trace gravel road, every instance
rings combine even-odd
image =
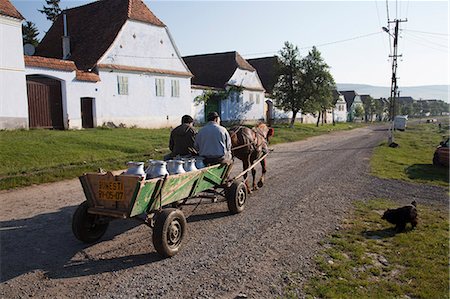
[[[173,258],[161,259],[152,246],[151,229],[134,221],[120,220],[112,222],[101,242],[88,246],[75,239],[71,231],[71,217],[78,204],[85,200],[78,180],[73,180],[0,192],[1,272],[0,297],[5,298],[22,298],[30,296],[54,298],[127,298],[132,297],[161,298],[270,298],[281,296],[288,281],[288,274],[292,272],[300,273],[297,283],[301,286],[314,270],[313,256],[321,249],[319,242],[337,228],[351,210],[353,201],[375,198],[390,198],[404,204],[416,200],[419,204],[431,204],[447,208],[448,196],[443,188],[380,179],[369,176],[369,159],[373,149],[387,134],[381,127],[371,127],[319,136],[303,141],[275,146],[268,159],[268,171],[265,187],[250,195],[244,213],[229,216],[226,203],[202,205],[188,218],[188,234],[181,252]],[[182,209],[188,216],[192,211],[192,207]]]

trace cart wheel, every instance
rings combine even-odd
[[[92,243],[97,241],[103,236],[106,231],[109,224],[108,222],[100,222],[99,219],[100,217],[97,215],[87,213],[88,207],[88,203],[86,201],[79,205],[74,214],[72,220],[72,231],[76,238],[81,241],[85,243]]]
[[[152,238],[154,247],[159,254],[164,257],[171,257],[178,253],[181,246],[182,241],[186,233],[186,220],[184,215],[182,211],[177,209],[171,208],[163,209],[163,210],[155,215],[155,225],[153,229],[153,234]]]
[[[236,214],[242,212],[244,209],[245,204],[247,197],[247,190],[246,186],[244,182],[233,182],[232,185],[225,190],[225,197],[226,197],[229,210],[232,214]]]

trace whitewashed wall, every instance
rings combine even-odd
[[[66,129],[79,129],[82,127],[81,118],[81,97],[89,97],[94,98],[94,103],[99,100],[99,97],[101,93],[101,82],[92,82],[76,81],[76,71],[61,71],[57,70],[33,67],[26,67],[26,75],[40,75],[61,81],[61,89],[63,113],[63,122]],[[94,127],[96,124],[95,108],[94,109]]]
[[[139,67],[142,68],[149,68],[169,70],[184,72],[189,71],[180,57],[179,53],[167,27],[161,27],[150,24],[132,20],[128,20],[122,28],[115,40],[111,46],[99,61],[99,64],[110,64]]]
[[[0,129],[7,129],[28,128],[28,107],[25,76],[25,69],[23,55],[21,21],[16,19],[4,16],[0,16]]]
[[[182,115],[191,113],[192,109],[190,78],[185,78],[170,76],[162,76],[151,74],[144,74],[133,72],[121,72],[113,70],[113,72],[105,71],[100,71],[101,85],[99,92],[99,97],[96,103],[97,107],[97,125],[102,125],[103,123],[112,122],[117,125],[121,123],[131,126],[136,126],[144,128],[157,128],[175,126],[180,124]],[[128,95],[119,95],[117,76],[124,76],[128,77]],[[156,96],[155,78],[164,79],[164,97],[159,97]],[[171,97],[171,79],[179,80],[180,92],[179,97]]]
[[[191,109],[191,113],[190,115],[194,118],[195,122],[199,123],[203,123],[205,122],[205,118],[204,105],[205,104],[201,103],[196,104],[194,100],[197,96],[201,96],[205,90],[196,88],[192,88],[191,91],[192,104]]]
[[[347,112],[346,103],[344,98],[345,97],[341,95],[336,103],[336,104],[334,108],[334,114],[335,122],[346,122],[347,120]]]

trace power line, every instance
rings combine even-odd
[[[403,29],[403,31],[407,31],[421,33],[425,34],[436,35],[445,36],[449,36],[449,34],[443,33],[428,32],[424,31],[412,30],[408,29],[408,31],[407,29]]]
[[[409,32],[405,32],[409,37],[413,37],[422,41],[438,46],[443,48],[448,49],[448,46],[443,44],[437,43],[433,41],[426,39],[422,37]]]
[[[326,43],[308,46],[302,47],[298,49],[302,50],[305,49],[309,49],[315,46],[316,47],[321,47],[334,44],[345,42],[349,41],[363,38],[375,35],[382,33],[382,31],[378,31],[380,32],[375,32],[350,38]],[[273,54],[278,53],[278,50],[274,51],[273,51],[254,53],[247,53],[241,55],[245,56],[260,55]]]

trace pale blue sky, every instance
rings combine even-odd
[[[253,58],[274,55],[283,45],[284,41],[289,41],[299,46],[301,55],[306,55],[308,50],[312,45],[316,45],[331,68],[332,73],[337,83],[355,83],[385,86],[390,86],[391,72],[389,37],[380,27],[387,25],[387,2],[389,9],[390,19],[399,18],[407,18],[408,22],[401,24],[401,37],[399,41],[399,54],[403,54],[398,66],[398,86],[449,84],[449,1],[275,1],[169,1],[145,1],[149,7],[168,27],[182,55],[188,55],[232,51],[236,50],[246,58]],[[41,32],[47,31],[51,24],[36,10],[41,8],[45,0],[11,0],[24,17],[36,24]],[[61,0],[61,8],[70,8],[88,3],[93,1],[73,1]]]

